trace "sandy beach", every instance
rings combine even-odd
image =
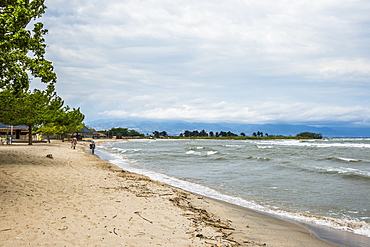
[[[0,145],[0,246],[208,246],[323,246],[335,246],[316,238],[306,229],[295,224],[249,210],[187,192],[152,180],[144,176],[125,171],[116,166],[88,153],[88,143],[79,142],[74,150],[68,142],[55,141],[50,144],[45,143],[29,146],[25,144]]]

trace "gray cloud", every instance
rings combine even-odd
[[[48,9],[42,20],[50,32],[46,38],[49,46],[47,56],[54,63],[59,79],[57,89],[68,104],[81,107],[88,120],[113,116],[134,116],[212,121],[227,119],[231,121],[266,122],[282,121],[291,122],[317,121],[362,122],[369,116],[370,74],[370,52],[368,48],[370,33],[370,3],[366,1],[349,1],[343,0],[315,1],[211,1],[207,0],[179,2],[164,0],[157,1],[109,0],[102,5],[99,1],[66,1],[55,0],[46,2]]]

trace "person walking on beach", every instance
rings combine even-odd
[[[78,138],[74,137],[71,142],[71,148],[75,149],[77,143],[77,139]]]
[[[91,153],[94,155],[95,144],[94,141],[91,141],[90,145]]]

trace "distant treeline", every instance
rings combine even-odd
[[[190,131],[186,130],[177,137],[172,136],[171,138],[241,138],[239,139],[248,138],[260,138],[273,139],[280,138],[278,139],[285,138],[293,138],[316,139],[322,139],[322,135],[320,134],[308,132],[304,132],[300,133],[293,137],[292,136],[286,137],[288,136],[276,135],[269,135],[268,133],[264,133],[260,131],[254,132],[253,131],[252,136],[248,136],[244,133],[243,132],[239,134],[239,135],[229,131],[228,132],[224,131],[214,132],[213,131],[207,132],[205,130],[197,131],[199,130]],[[167,138],[169,137],[166,131],[154,131],[152,135],[156,138],[160,138],[162,137]]]
[[[298,134],[295,136],[303,138],[317,139],[321,139],[323,138],[322,134],[313,133],[309,132],[303,132]]]
[[[144,134],[142,134],[135,130],[129,130],[128,128],[124,128],[118,127],[120,128],[112,128],[109,130],[99,131],[97,132],[105,134],[108,138],[112,138],[114,136],[131,137],[137,136],[138,137],[144,137]]]
[[[252,136],[248,136],[244,133],[236,134],[229,131],[228,132],[224,131],[214,132],[213,131],[207,132],[205,130],[197,131],[199,130],[189,131],[187,130],[177,136],[169,136],[166,131],[154,131],[151,135],[147,134],[149,136],[156,138],[207,138],[236,138],[240,139],[253,138],[275,139],[290,138],[315,139],[322,139],[322,135],[317,133],[305,132],[300,133],[293,137],[289,136],[290,137],[279,135],[269,135],[268,133],[264,133],[260,131],[254,132],[253,131]],[[145,135],[135,130],[130,130],[127,128],[111,128],[110,130],[100,131],[98,132],[106,134],[108,138],[112,138],[113,136],[132,137],[144,137]]]

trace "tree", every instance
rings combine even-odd
[[[190,137],[191,136],[191,132],[187,130],[184,132],[184,136],[186,137]]]
[[[127,128],[117,127],[119,128],[112,128],[109,130],[100,131],[98,132],[106,134],[108,137],[119,136],[138,136],[143,137],[144,135],[135,130],[130,130]]]
[[[229,130],[226,134],[227,137],[234,137],[238,135],[234,133],[233,133],[230,131]]]
[[[200,137],[208,137],[208,133],[204,130],[203,130],[199,133]]]
[[[154,131],[153,134],[155,138],[159,138],[160,137],[160,133],[158,131]]]
[[[57,115],[56,115],[50,120],[38,127],[36,132],[45,134],[47,136],[51,134],[54,135],[64,135],[70,133],[75,133],[83,129],[84,123],[83,125],[84,115],[81,113],[79,108],[77,109],[73,108],[72,110],[67,106],[60,109]]]
[[[303,138],[318,139],[322,139],[322,137],[323,139],[322,134],[307,132],[302,132],[298,134],[297,133],[296,137]]]
[[[228,134],[224,131],[220,131],[219,136],[222,137],[226,137],[227,135]]]
[[[132,129],[128,131],[128,136],[142,136],[144,135],[138,132],[139,131],[133,130]]]
[[[191,136],[194,137],[199,137],[200,135],[198,130],[195,130],[191,132]]]
[[[128,128],[125,128],[119,127],[117,128],[111,128],[110,130],[106,131],[101,131],[101,132],[106,134],[110,137],[117,136],[128,136],[129,134]]]
[[[77,109],[70,110],[68,106],[64,107],[64,101],[55,93],[53,84],[49,84],[48,88],[44,91],[37,89],[33,91],[13,93],[14,91],[7,89],[0,92],[0,108],[5,109],[0,116],[0,122],[1,122],[11,125],[24,125],[28,126],[29,132],[29,145],[32,145],[32,137],[33,129],[35,126],[38,132],[44,131],[49,134],[50,133],[57,134],[61,132],[68,132],[80,128],[84,117],[84,115]]]
[[[9,90],[5,90],[0,93],[1,100],[0,102],[1,106],[0,108],[7,109],[6,111],[2,112],[0,119],[1,122],[11,125],[18,125],[23,124],[28,126],[29,132],[29,145],[32,145],[32,126],[41,124],[44,119],[40,116],[47,106],[48,98],[46,94],[42,91],[36,89],[32,92],[23,93],[16,95]]]
[[[162,132],[156,131],[152,132],[152,133],[155,138],[166,137],[168,137],[168,135],[166,131],[160,131]]]
[[[45,59],[45,51],[46,45],[43,37],[47,32],[42,23],[38,22],[33,23],[33,30],[26,29],[30,22],[37,19],[45,12],[46,7],[43,0],[0,0],[0,85],[0,89],[12,89],[16,93],[28,91],[30,79],[29,76],[40,78],[43,83],[55,83],[57,77],[53,70],[53,66],[51,62]]]
[[[158,134],[160,134],[160,136],[164,137],[168,137],[168,135],[166,131],[162,131]]]

